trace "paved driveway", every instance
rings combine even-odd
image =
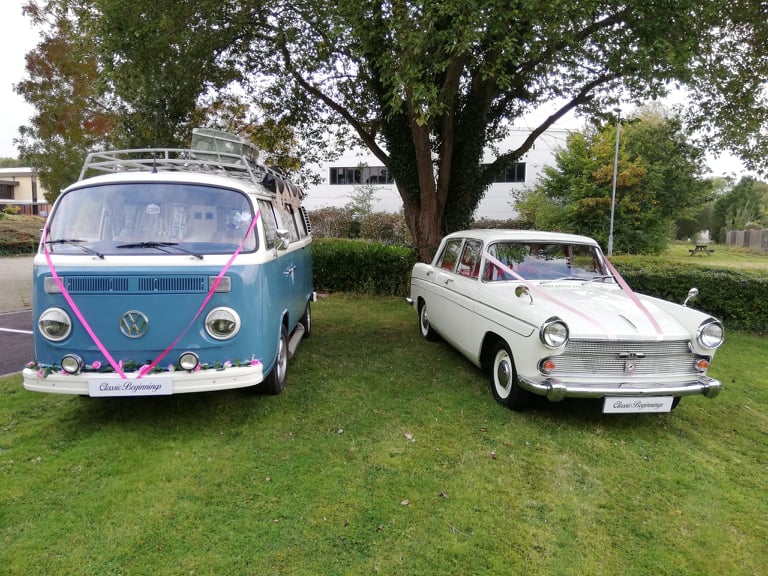
[[[33,359],[32,321],[31,313],[32,275],[32,256],[22,256],[18,257],[0,257],[0,375],[21,371],[25,363]]]
[[[17,256],[15,257],[0,257],[0,312],[18,311],[31,308],[32,280],[32,256]]]

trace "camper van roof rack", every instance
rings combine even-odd
[[[86,158],[79,177],[82,181],[90,172],[105,173],[136,172],[187,172],[212,174],[248,180],[254,184],[263,186],[274,194],[284,197],[285,202],[296,206],[304,196],[303,191],[295,184],[286,179],[280,171],[266,166],[258,161],[258,151],[253,145],[234,135],[211,129],[194,129],[193,134],[193,144],[191,149],[160,148],[130,149],[90,153]]]

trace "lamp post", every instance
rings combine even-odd
[[[608,243],[607,247],[609,256],[613,254],[613,243],[614,237],[613,233],[614,227],[615,199],[616,195],[617,177],[619,147],[621,118],[621,108],[615,108],[614,111],[617,115],[615,150],[614,158],[613,175],[611,201],[610,224]]]

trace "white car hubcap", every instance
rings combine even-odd
[[[497,352],[494,363],[494,383],[498,397],[505,398],[509,396],[513,382],[513,372],[510,357],[504,349]]]

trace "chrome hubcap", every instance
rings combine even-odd
[[[512,372],[508,354],[501,352],[496,356],[495,369],[495,385],[499,396],[504,397],[508,396],[511,389],[512,381]]]

